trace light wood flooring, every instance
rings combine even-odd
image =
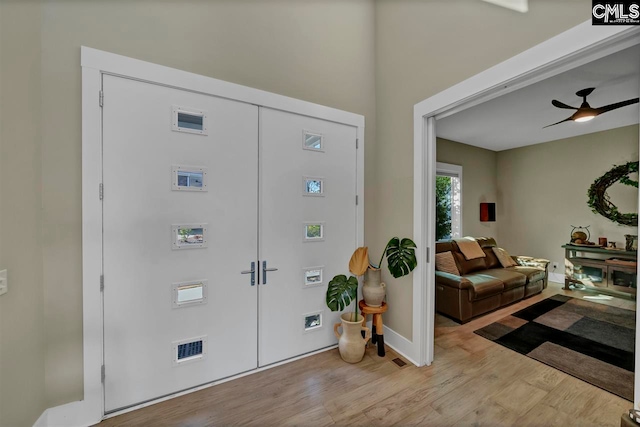
[[[377,357],[375,346],[368,348],[364,360],[351,366],[340,359],[337,349],[329,351],[103,421],[99,426],[216,426],[239,425],[274,426],[385,426],[389,425],[460,426],[619,426],[621,414],[632,407],[632,403],[476,335],[473,331],[538,301],[558,293],[565,293],[558,284],[551,283],[543,293],[462,325],[440,316],[436,318],[435,361],[431,366],[418,368],[410,363],[401,368],[391,361],[399,356],[389,348],[385,358]],[[635,310],[635,301],[615,299],[604,303]],[[580,296],[578,291],[568,291],[567,295]]]

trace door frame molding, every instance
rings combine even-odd
[[[103,362],[103,308],[100,278],[102,271],[102,203],[99,197],[99,187],[102,181],[102,109],[99,104],[99,95],[102,88],[102,75],[107,74],[219,97],[312,117],[356,127],[359,144],[357,152],[357,193],[360,197],[357,209],[357,242],[360,247],[364,244],[364,138],[365,123],[364,116],[196,74],[82,46],[81,51],[82,83],[82,184],[83,322],[84,395],[82,400],[47,409],[39,419],[40,425],[90,425],[100,422],[104,417],[104,393],[101,376],[101,369]],[[106,93],[104,103],[110,102]],[[140,405],[128,409],[138,409]]]
[[[414,194],[413,221],[414,239],[417,245],[419,258],[428,262],[418,264],[413,276],[413,338],[411,348],[412,359],[418,361],[419,366],[430,365],[434,358],[435,277],[435,204],[429,201],[435,200],[436,151],[436,120],[449,116],[463,110],[511,92],[616,52],[640,43],[640,28],[628,26],[593,26],[589,20],[472,77],[418,103],[414,107]],[[640,376],[635,377],[635,402],[640,398]],[[640,361],[640,345],[636,339],[636,363]],[[640,328],[639,316],[637,328]]]

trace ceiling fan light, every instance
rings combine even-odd
[[[587,115],[583,116],[574,118],[574,121],[579,123],[586,122],[591,120],[596,116],[594,115]]]

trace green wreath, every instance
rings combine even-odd
[[[628,176],[632,173],[638,172],[639,162],[629,162],[623,165],[615,166],[609,171],[599,178],[595,180],[588,191],[588,206],[591,207],[593,212],[601,215],[621,225],[634,226],[638,226],[638,213],[623,213],[619,212],[617,207],[610,201],[606,190],[615,183],[618,182],[638,188],[638,181],[631,180]]]

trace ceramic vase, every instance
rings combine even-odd
[[[357,321],[351,321],[354,313],[345,313],[341,315],[341,323],[334,324],[334,332],[338,340],[338,345],[340,356],[345,362],[352,363],[357,363],[361,361],[365,352],[365,346],[371,335],[370,329],[362,324],[363,317],[357,313],[356,317]],[[342,335],[337,331],[342,326]],[[361,331],[365,331],[365,337],[363,338]]]
[[[366,305],[372,307],[379,307],[381,306],[386,294],[386,287],[385,283],[381,282],[381,269],[376,269],[369,267],[365,273],[364,278],[364,282],[362,290],[363,297]]]

